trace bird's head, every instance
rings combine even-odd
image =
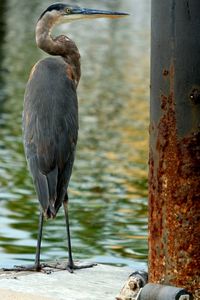
[[[62,3],[55,3],[48,7],[41,15],[38,21],[43,20],[41,19],[47,18],[48,20],[52,20],[52,23],[56,24],[66,22],[70,22],[74,20],[86,19],[99,18],[116,18],[123,17],[128,15],[127,13],[104,10],[101,10],[82,8],[78,6],[70,5]]]

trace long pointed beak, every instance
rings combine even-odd
[[[124,17],[128,15],[130,14],[128,14],[123,12],[119,12],[106,10],[100,10],[84,8],[74,8],[72,12],[72,16],[74,14],[79,15],[80,18],[106,18],[104,17],[111,18],[115,18]]]

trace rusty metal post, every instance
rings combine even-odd
[[[151,64],[150,144],[149,175],[149,272],[150,282],[156,282],[184,287],[196,295],[196,299],[200,299],[200,0],[152,0]]]

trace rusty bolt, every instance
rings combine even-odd
[[[193,89],[191,93],[190,92],[190,97],[191,101],[195,104],[200,104],[200,91],[197,89]]]

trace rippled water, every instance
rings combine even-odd
[[[86,0],[83,6],[128,11],[131,17],[117,20],[101,20],[78,22],[68,25],[63,25],[55,30],[55,34],[65,33],[75,40],[80,50],[82,58],[82,78],[78,89],[80,120],[79,139],[75,164],[69,190],[70,200],[70,212],[73,252],[76,259],[90,259],[94,261],[118,265],[120,264],[145,267],[147,259],[147,180],[149,80],[149,32],[150,6],[149,1],[129,0],[92,1]],[[51,1],[1,0],[0,7],[0,154],[0,266],[6,266],[33,260],[37,235],[38,203],[30,176],[28,172],[22,146],[21,129],[21,116],[25,84],[32,65],[39,59],[46,56],[35,46],[34,33],[34,25],[41,12]],[[42,259],[65,258],[67,254],[63,213],[61,209],[55,220],[45,222],[42,247]],[[81,5],[81,1],[72,1],[77,3]]]

